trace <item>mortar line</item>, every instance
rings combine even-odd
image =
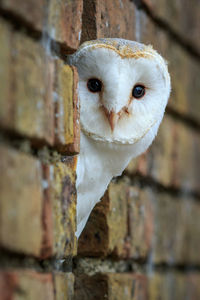
[[[166,114],[170,116],[175,120],[180,121],[185,125],[191,128],[199,133],[200,133],[200,122],[194,119],[190,116],[186,114],[182,114],[173,108],[169,105],[166,108]]]
[[[70,153],[63,154],[59,153],[56,147],[51,147],[46,144],[42,144],[36,147],[33,140],[28,139],[28,137],[23,137],[19,135],[11,133],[10,135],[7,135],[7,131],[0,128],[0,142],[2,141],[7,145],[15,149],[24,153],[29,154],[36,158],[41,160],[40,151],[44,150],[49,152],[49,159],[48,163],[52,163],[54,160],[52,153],[55,152],[60,156],[60,161],[64,161],[65,156],[74,156],[74,154]],[[187,193],[181,189],[181,187],[166,186],[149,176],[144,176],[138,172],[129,173],[126,169],[121,176],[114,178],[117,182],[123,179],[124,176],[128,176],[128,178],[133,182],[138,180],[140,184],[144,184],[146,186],[150,186],[157,189],[161,192],[165,192],[169,194],[176,196],[174,197],[183,196]],[[188,190],[187,195],[192,197],[198,201],[200,200],[200,196],[197,192],[192,190]],[[30,151],[23,151],[23,143],[30,143]]]
[[[188,54],[194,58],[199,62],[200,62],[200,54],[199,49],[194,46],[190,41],[184,38],[181,34],[174,30],[174,28],[165,20],[164,20],[153,12],[147,3],[143,0],[129,0],[135,4],[138,10],[143,10],[146,14],[152,21],[155,24],[169,36],[176,43],[182,47]]]
[[[45,151],[49,153],[49,163],[55,162],[54,156],[53,158],[53,154],[55,151],[60,158],[60,159],[64,161],[65,157],[77,155],[77,154],[70,153],[66,153],[64,154],[60,153],[56,147],[57,146],[51,146],[46,142],[42,140],[38,139],[30,139],[30,137],[27,137],[11,131],[0,127],[0,144],[9,146],[14,149],[22,152],[23,153],[28,154],[38,159],[41,159],[40,155],[41,151]]]
[[[68,48],[66,44],[64,43],[59,42],[53,39],[49,36],[48,32],[44,32],[37,29],[28,21],[24,19],[24,18],[17,14],[8,10],[6,10],[0,7],[0,18],[4,19],[7,23],[11,25],[15,31],[20,32],[24,34],[28,37],[32,39],[41,43],[42,46],[42,39],[45,34],[46,38],[50,40],[50,46],[51,50],[55,53],[57,57],[66,62],[66,55],[71,54],[76,51],[74,49]]]
[[[188,196],[190,197],[194,200],[198,202],[200,201],[200,195],[197,191],[193,190],[189,190],[185,191],[180,187],[175,187],[171,185],[167,186],[155,180],[155,179],[148,175],[143,175],[139,172],[138,171],[132,172],[134,173],[127,171],[125,168],[125,170],[119,178],[118,176],[115,180],[118,182],[124,179],[124,177],[128,177],[130,179],[132,184],[133,184],[137,183],[141,185],[141,187],[150,187],[155,190],[161,193],[166,193],[173,196],[178,199],[181,197],[185,197]]]
[[[129,259],[123,258],[118,258],[118,260],[107,257],[101,258],[103,257],[75,257],[73,260],[74,264],[73,271],[77,274],[79,274],[79,268],[81,269],[81,274],[83,269],[84,272],[84,267],[80,265],[79,267],[79,262],[80,260],[80,263],[84,261],[86,262],[85,267],[86,274],[88,273],[87,269],[91,262],[92,267],[95,260],[100,265],[101,269],[103,268],[101,264],[102,262],[106,267],[110,263],[115,263],[115,267],[111,267],[115,270],[109,271],[109,273],[116,273],[117,270],[119,273],[129,273],[129,272],[133,273],[137,273],[137,268],[140,268],[144,274],[147,272],[145,268],[148,266],[148,260],[146,259],[141,260],[132,258],[127,258]],[[173,264],[165,262],[161,262],[159,263],[154,263],[154,271],[178,271],[182,272],[189,271],[196,271],[200,272],[200,264],[188,263],[189,262],[181,263],[175,263]],[[124,271],[119,271],[116,269],[121,265],[119,264],[124,263],[123,267],[125,267]],[[96,273],[99,273],[98,269]],[[90,274],[93,271],[89,271]],[[135,267],[133,265],[134,263]]]
[[[112,267],[112,271],[108,271],[103,273],[121,273],[138,273],[138,267],[141,273],[146,274],[146,269],[145,269],[148,265],[148,260],[143,258],[143,260],[131,258],[118,258],[118,259],[110,257],[70,257],[72,256],[58,258],[54,256],[46,259],[40,259],[30,255],[22,254],[16,252],[5,248],[0,248],[0,262],[1,270],[7,270],[12,268],[16,270],[18,269],[22,270],[23,269],[25,270],[30,269],[40,273],[47,273],[57,271],[65,273],[69,272],[73,272],[75,275],[79,275],[78,264],[82,261],[86,261],[88,265],[96,260],[100,266],[102,262],[105,266],[111,263],[115,263],[115,267]],[[182,272],[191,271],[200,272],[200,264],[192,264],[188,262],[182,263],[176,263],[172,264],[165,262],[164,263],[160,262],[154,264],[154,271],[160,271],[164,272],[169,271],[178,271]],[[123,264],[124,270],[119,271],[120,264]],[[87,265],[85,271],[83,266],[82,269],[87,275]]]
[[[5,247],[1,246],[0,251],[0,265],[1,271],[3,270],[12,269],[31,269],[37,271],[35,272],[46,273],[55,271],[66,272],[72,272],[72,256],[64,257],[59,257],[53,256],[49,258],[43,259],[35,257],[32,255],[25,254],[16,252],[16,251],[8,249]]]

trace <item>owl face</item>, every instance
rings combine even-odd
[[[80,115],[81,127],[85,134],[89,135],[92,139],[122,144],[133,144],[142,138],[162,117],[166,106],[170,91],[170,79],[165,62],[160,55],[149,46],[130,41],[115,39],[105,39],[84,43],[80,49],[75,54],[69,58],[69,61],[78,68],[79,78]]]

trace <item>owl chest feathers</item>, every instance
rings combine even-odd
[[[134,144],[122,145],[99,141],[95,141],[81,132],[81,136],[80,143],[81,147],[77,165],[77,179],[76,183],[77,193],[77,229],[76,236],[79,237],[85,225],[92,210],[104,194],[112,178],[121,174],[128,164],[131,159],[137,156],[149,146],[154,138],[160,122],[160,119],[140,141]]]
[[[104,143],[97,141],[93,140],[81,133],[81,149],[78,160],[77,169],[77,180],[76,184],[77,192],[77,233],[81,232],[86,223],[90,213],[93,208],[97,202],[99,202],[112,178],[121,174],[131,158],[133,151],[133,145],[126,145],[122,147],[121,145],[114,145],[111,143]]]

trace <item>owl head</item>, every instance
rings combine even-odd
[[[151,128],[156,124],[161,121],[163,116],[170,92],[170,77],[168,72],[167,65],[163,58],[150,46],[135,42],[121,39],[102,39],[86,42],[72,55],[68,57],[68,63],[76,66],[79,74],[80,119],[82,131],[92,139],[100,141],[122,144],[133,144],[142,139]]]

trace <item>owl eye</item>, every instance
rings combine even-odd
[[[102,83],[99,79],[95,78],[92,78],[88,80],[87,85],[87,86],[89,90],[90,91],[94,93],[100,92],[102,88]]]
[[[145,94],[145,87],[142,85],[135,85],[132,91],[132,96],[137,99],[138,99],[142,98]]]

